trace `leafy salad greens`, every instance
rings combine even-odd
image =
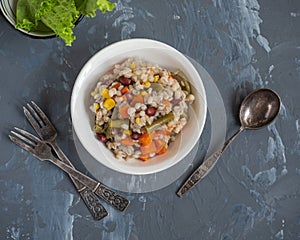
[[[64,40],[67,46],[71,46],[72,42],[77,38],[73,34],[73,30],[75,26],[75,23],[81,15],[89,17],[94,17],[99,9],[103,14],[107,11],[111,11],[115,8],[115,4],[110,2],[107,0],[18,0],[16,12],[17,23],[15,27],[23,29],[28,32],[33,31],[53,31],[56,35]]]

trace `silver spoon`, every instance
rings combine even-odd
[[[226,141],[221,149],[217,151],[213,154],[206,160],[194,171],[177,192],[177,196],[181,197],[198,182],[206,176],[214,166],[221,155],[226,149],[231,142],[235,139],[237,135],[245,129],[253,130],[261,128],[266,126],[272,122],[276,117],[280,110],[281,100],[277,93],[270,89],[262,88],[264,89],[259,89],[249,94],[243,101],[241,105],[239,115],[241,126],[237,132],[230,138]]]

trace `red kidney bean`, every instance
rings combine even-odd
[[[140,137],[142,135],[136,132],[134,132],[131,134],[131,138],[134,140],[138,140]]]
[[[151,106],[147,107],[147,108],[145,112],[148,116],[154,116],[156,112],[156,108],[152,106]]]
[[[119,79],[120,83],[121,83],[125,86],[126,86],[130,85],[132,81],[131,78],[127,78],[123,76],[122,75]]]
[[[105,135],[106,134],[97,134],[97,139],[102,142],[106,143],[108,140]]]

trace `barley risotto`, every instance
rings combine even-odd
[[[125,160],[138,159],[145,161],[152,157],[165,153],[169,145],[181,131],[188,121],[188,115],[189,105],[192,104],[195,98],[191,91],[190,84],[184,75],[179,71],[171,72],[155,64],[151,63],[135,58],[128,58],[123,62],[114,65],[112,69],[102,76],[91,94],[92,98],[91,110],[95,113],[95,121],[93,129],[98,140],[102,142],[115,154],[116,158]]]

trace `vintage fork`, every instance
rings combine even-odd
[[[74,167],[57,144],[56,142],[57,132],[55,128],[48,118],[40,108],[32,101],[33,108],[28,103],[27,105],[32,114],[23,106],[24,113],[28,120],[39,136],[45,142],[50,144],[56,153],[59,159],[70,166],[74,168]],[[77,180],[70,176],[71,179],[75,187],[78,192],[95,220],[100,220],[109,215],[107,211],[93,192]]]
[[[105,186],[83,174],[75,169],[56,158],[52,152],[50,146],[45,142],[41,140],[35,136],[19,128],[14,129],[18,132],[11,131],[12,135],[9,135],[9,138],[15,143],[25,150],[29,152],[37,158],[41,160],[48,160],[63,170],[71,176],[76,179],[95,193],[95,194],[103,199],[112,206],[121,211],[125,210],[129,203],[127,199],[121,196]]]

